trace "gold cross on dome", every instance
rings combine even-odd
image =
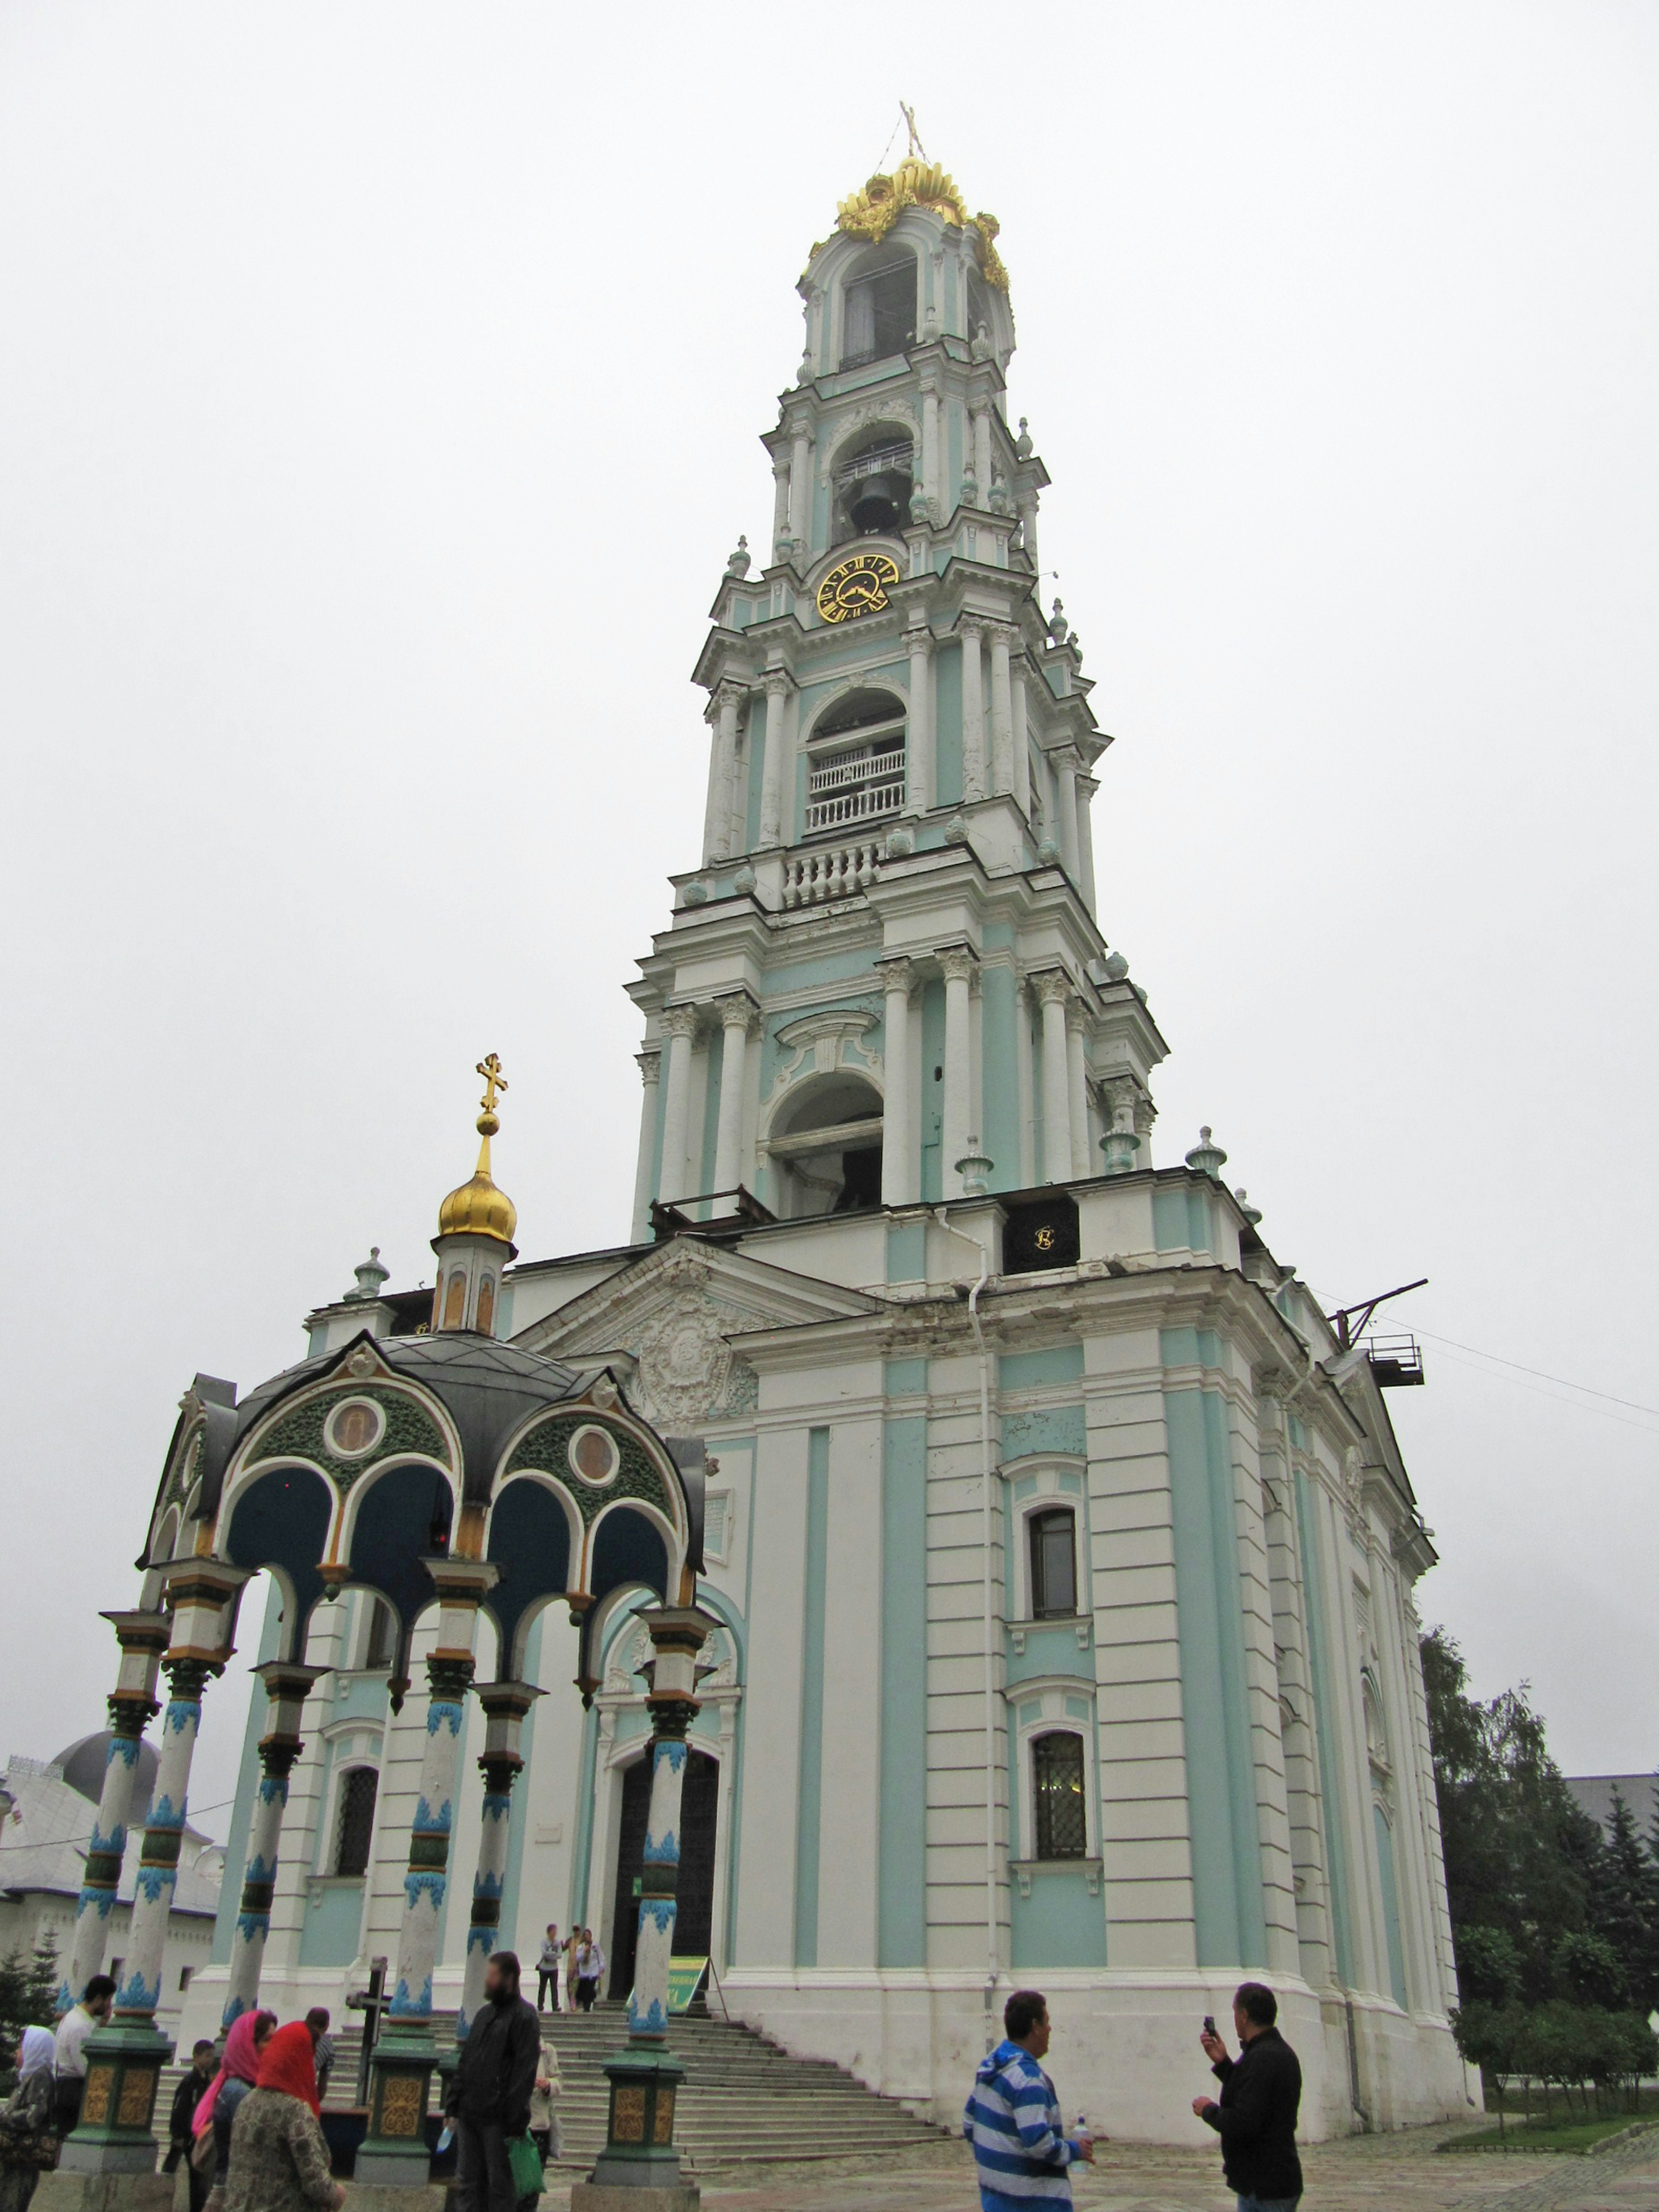
[[[477,1072],[485,1079],[485,1091],[481,1103],[484,1113],[494,1113],[497,1093],[508,1087],[501,1071],[499,1055],[492,1052],[477,1066]]]

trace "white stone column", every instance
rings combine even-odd
[[[979,801],[986,796],[986,739],[981,641],[984,625],[977,617],[964,617],[958,625],[962,651],[963,750],[963,795],[964,802]]]
[[[668,1038],[664,1108],[663,1139],[659,1195],[665,1203],[690,1195],[686,1183],[690,1120],[690,1074],[693,1038],[696,1024],[696,1009],[690,1005],[670,1006],[665,1018]]]
[[[720,858],[720,832],[726,788],[718,706],[715,699],[711,699],[702,715],[709,732],[709,760],[702,857],[704,866]]]
[[[1016,1024],[1016,1068],[1019,1122],[1019,1188],[1029,1188],[1035,1183],[1035,1114],[1030,989],[1024,977],[1017,978],[1015,995]]]
[[[918,1195],[919,1180],[916,1135],[911,1126],[910,1099],[912,1088],[910,991],[914,973],[909,959],[897,958],[878,963],[884,988],[884,1103],[882,1199],[884,1205],[899,1206],[913,1202]]]
[[[1036,517],[1037,514],[1037,497],[1034,492],[1017,507],[1021,522],[1024,548],[1035,573],[1041,574],[1037,543]]]
[[[103,1615],[114,1626],[120,1650],[117,1689],[106,1701],[111,1730],[97,1810],[85,1859],[70,1952],[58,1992],[60,2011],[78,2001],[88,1980],[102,1969],[109,1918],[115,1905],[131,1810],[140,1747],[145,1725],[158,1710],[155,1692],[160,1663],[170,1639],[170,1618],[163,1612],[111,1612]]]
[[[811,447],[811,426],[806,416],[798,416],[793,427],[790,481],[789,517],[791,532],[804,558],[809,545],[811,520],[811,504],[810,473]]]
[[[757,1010],[747,993],[736,993],[716,1000],[722,1029],[721,1066],[714,1184],[716,1192],[732,1192],[738,1182],[748,1036]],[[724,1200],[713,1210],[719,1214],[736,1212],[736,1200]]]
[[[661,1094],[662,1055],[659,1049],[641,1051],[635,1057],[642,1079],[643,1095],[630,1234],[632,1243],[644,1242],[649,1231],[652,1177]]]
[[[275,1660],[256,1669],[267,1698],[268,1728],[258,1746],[261,1773],[249,1826],[240,1905],[231,1938],[227,1996],[221,2020],[226,2030],[257,2001],[276,1882],[282,1828],[289,1796],[289,1777],[304,1747],[299,1735],[303,1703],[314,1682],[330,1669]]]
[[[1152,1151],[1152,1131],[1157,1117],[1157,1109],[1149,1096],[1143,1092],[1137,1096],[1133,1107],[1133,1125],[1139,1141],[1134,1164],[1140,1169],[1151,1169],[1153,1164]]]
[[[1100,786],[1086,774],[1078,776],[1074,787],[1079,854],[1078,885],[1085,903],[1091,915],[1097,911],[1097,897],[1091,827],[1091,801]]]
[[[1090,1155],[1084,1007],[1074,997],[1066,1006],[1067,1098],[1071,1134],[1072,1173],[1078,1177],[1091,1176],[1101,1171]]]
[[[782,843],[782,783],[787,713],[794,686],[783,670],[768,670],[763,680],[767,701],[759,834],[759,849],[772,850]]]
[[[939,398],[937,389],[930,384],[923,387],[922,447],[923,487],[934,512],[942,501],[941,482]]]
[[[988,505],[992,477],[990,410],[988,405],[977,408],[974,413],[974,464],[979,489],[977,503],[981,508]]]
[[[1052,757],[1055,774],[1058,799],[1058,839],[1062,865],[1075,886],[1079,879],[1079,841],[1076,788],[1077,760],[1075,753],[1067,749],[1056,751]]]
[[[1030,760],[1025,666],[1023,657],[1011,665],[1011,746],[1012,756],[1012,793],[1023,814],[1030,816]]]
[[[953,1163],[966,1155],[968,1135],[977,1129],[977,1119],[971,1095],[971,984],[976,964],[973,953],[963,946],[944,949],[939,957],[945,986],[945,1091],[943,1104],[941,1189],[946,1199],[962,1196],[962,1180]]]
[[[714,702],[717,715],[716,753],[719,764],[714,843],[708,856],[712,861],[729,859],[735,848],[732,833],[736,817],[736,767],[738,719],[743,696],[742,687],[734,682],[722,682],[718,688]]]
[[[789,535],[789,491],[790,471],[788,460],[781,454],[774,456],[775,504],[773,538],[773,563],[777,563],[782,556],[782,541]]]
[[[906,641],[908,655],[910,704],[907,742],[907,781],[906,815],[919,816],[930,809],[936,784],[934,757],[934,717],[932,673],[932,634],[924,619],[920,617],[907,629]]]
[[[1066,1010],[1071,986],[1062,972],[1049,970],[1034,979],[1042,1009],[1044,1150],[1043,1181],[1053,1183],[1067,1181],[1073,1174],[1069,1102],[1070,1080]]]
[[[990,629],[991,683],[990,687],[990,728],[991,792],[999,794],[1011,793],[1015,787],[1012,737],[1012,705],[1010,649],[1018,635],[1009,626],[999,623]]]

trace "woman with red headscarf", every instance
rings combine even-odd
[[[192,2130],[198,2144],[203,2135],[210,2131],[213,2142],[213,2185],[204,2212],[222,2212],[233,2122],[240,2101],[250,2092],[256,2078],[262,2050],[276,2025],[275,2014],[264,2009],[241,2014],[229,2029],[219,2069],[197,2106]]]
[[[304,2021],[277,2028],[262,2053],[256,2084],[241,2103],[233,2127],[226,2212],[339,2212],[345,2192],[331,2178],[329,2151],[321,2130],[312,2035]]]

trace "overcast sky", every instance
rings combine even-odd
[[[1127,952],[1173,1051],[1157,1079],[1159,1164],[1212,1123],[1273,1245],[1332,1305],[1426,1273],[1396,1316],[1424,1333],[1429,1386],[1389,1401],[1441,1558],[1419,1602],[1460,1638],[1483,1692],[1528,1678],[1569,1771],[1644,1771],[1659,1760],[1653,1359],[1656,571],[1659,567],[1659,11],[1645,6],[1089,6],[726,15],[681,8],[9,5],[0,11],[0,699],[3,852],[6,1474],[0,1748],[45,1755],[100,1722],[116,1654],[97,1610],[133,1601],[132,1571],[179,1395],[198,1368],[250,1388],[303,1352],[299,1321],[378,1242],[399,1285],[429,1279],[436,1201],[471,1170],[477,1059],[497,1049],[511,1079],[495,1163],[532,1258],[626,1235],[640,1093],[627,980],[699,848],[707,736],[689,676],[724,559],[742,530],[763,558],[772,507],[763,432],[801,352],[798,272],[912,101],[927,149],[1000,223],[1019,339],[1010,393],[1054,476],[1041,526],[1113,744],[1095,812],[1103,931]],[[246,1687],[211,1691],[193,1802],[219,1826]]]

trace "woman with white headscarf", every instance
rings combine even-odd
[[[40,2027],[25,2027],[18,2058],[18,2085],[0,2113],[0,2212],[24,2212],[33,2197],[40,2171],[55,2166],[58,2144],[52,2129],[54,2096],[55,2046],[52,2033]]]

